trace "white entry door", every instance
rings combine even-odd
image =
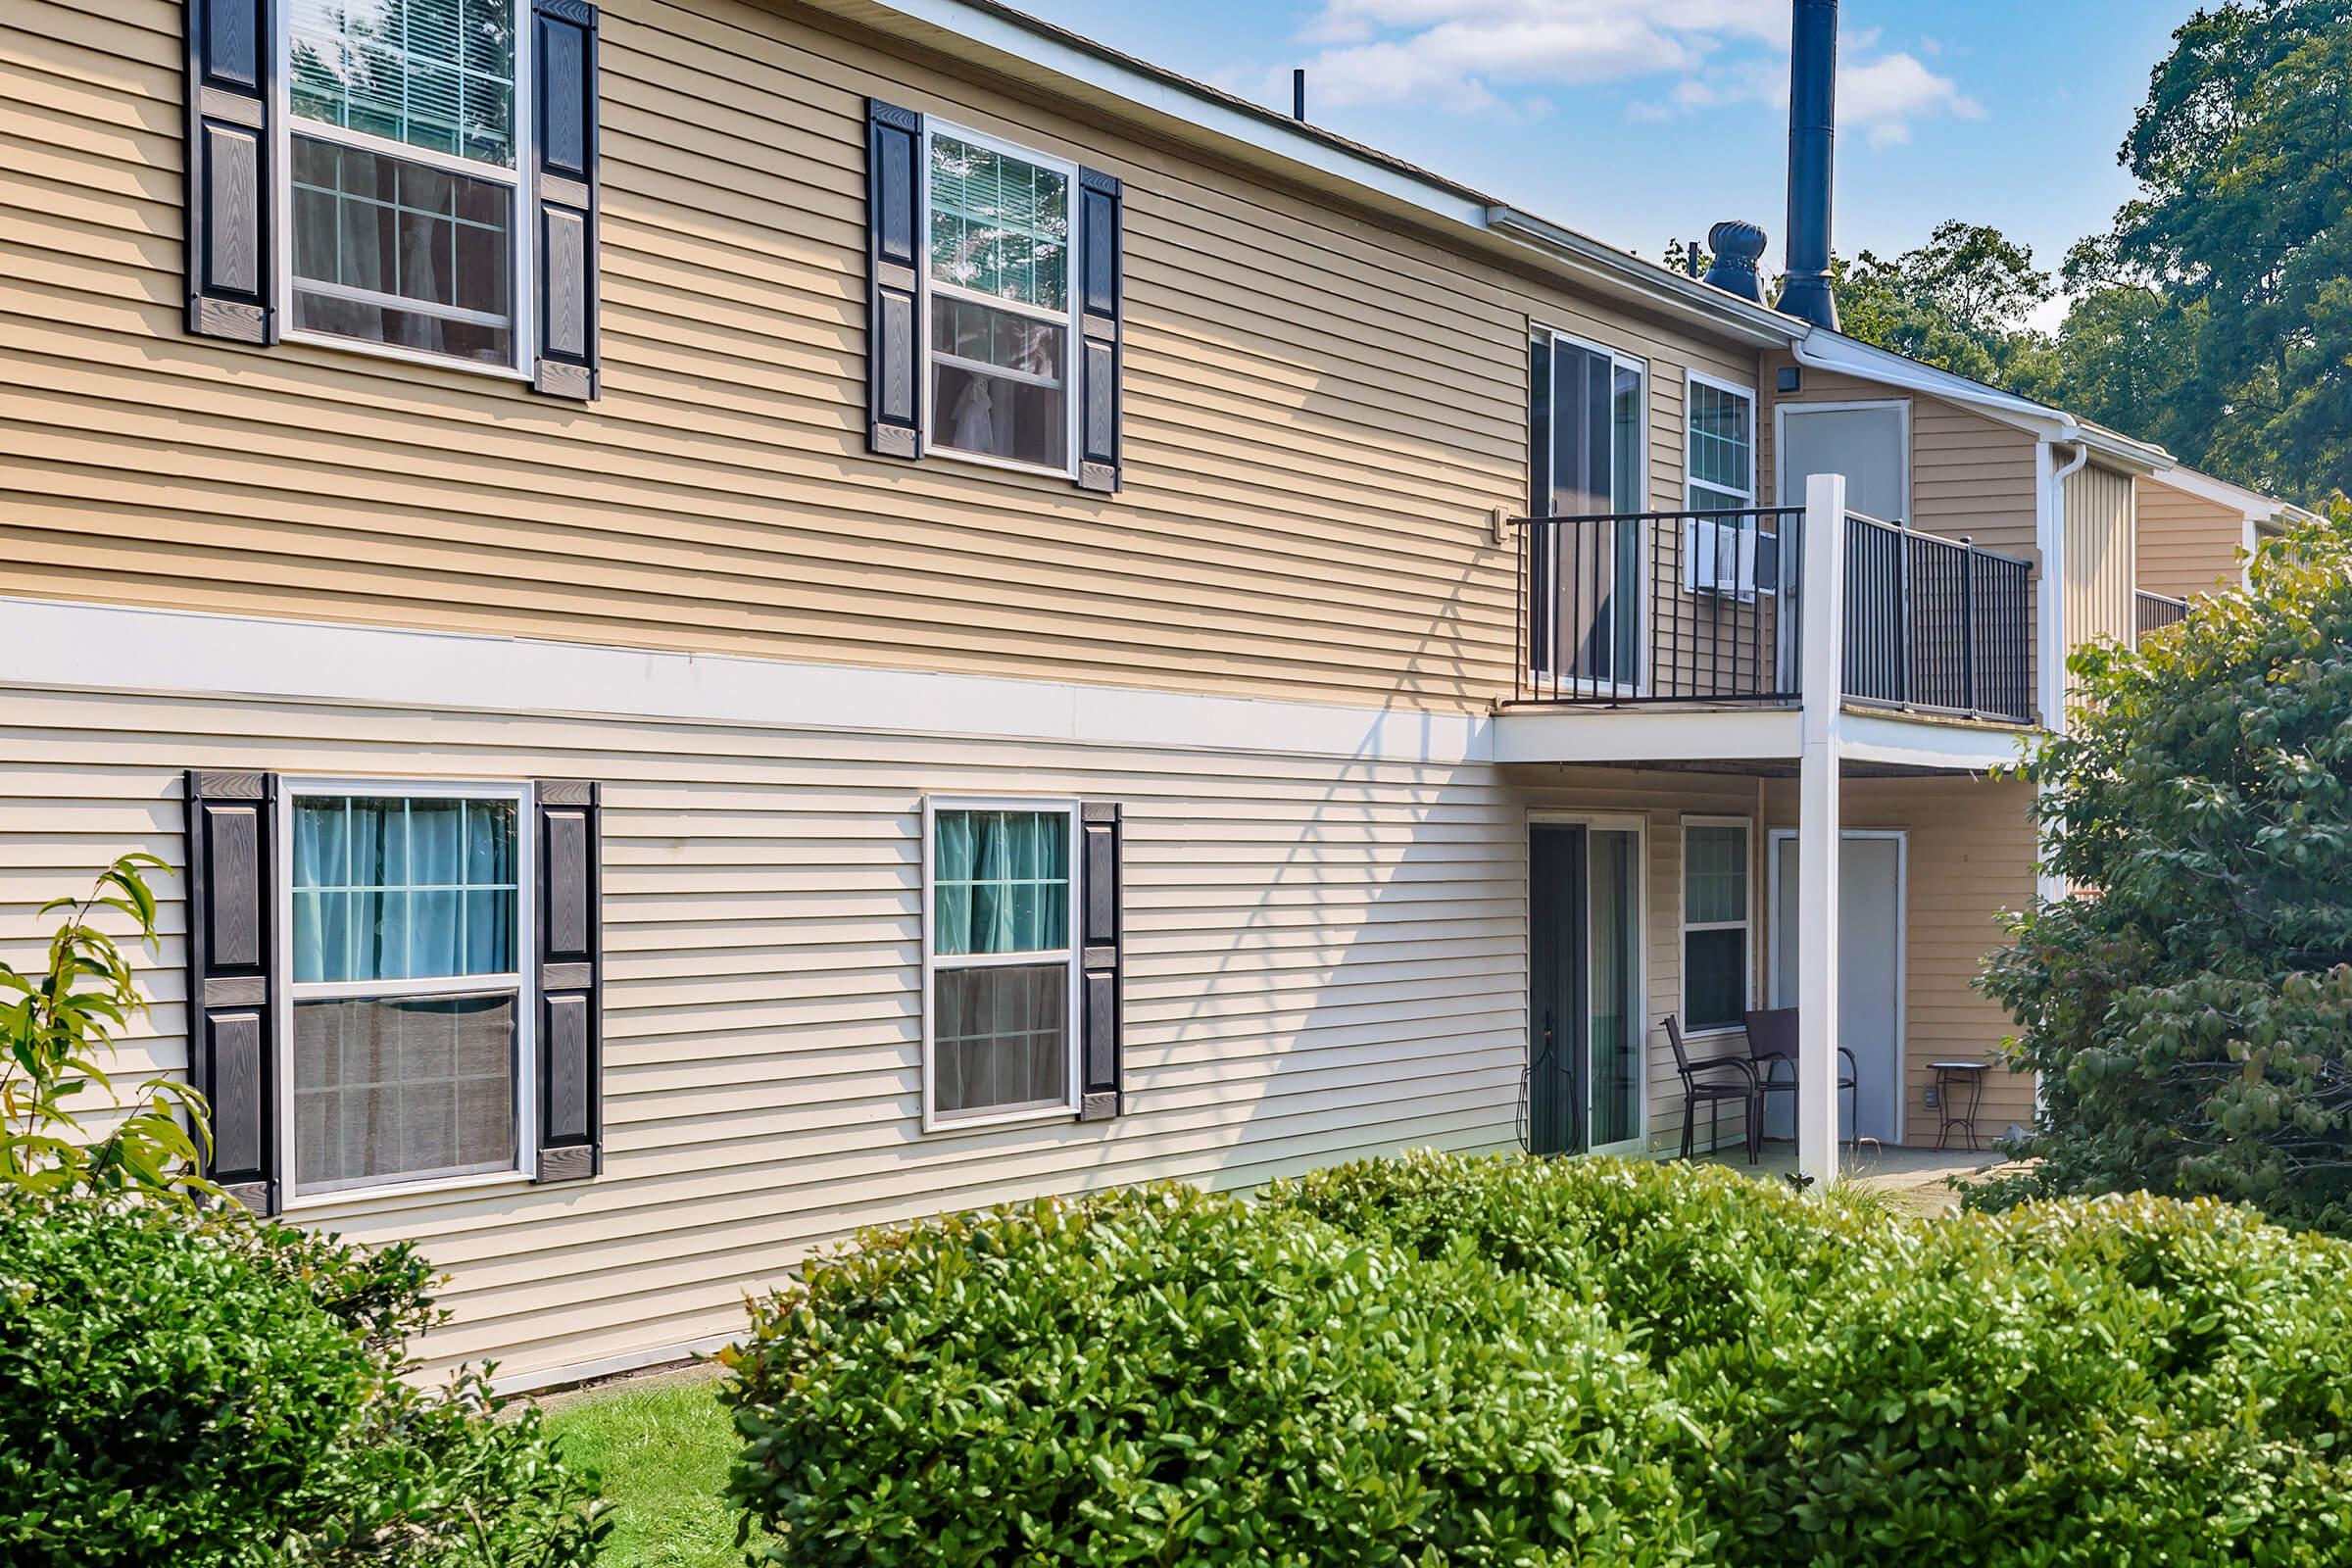
[[[1839,1004],[1837,1043],[1854,1054],[1857,1092],[1838,1096],[1841,1139],[1870,1138],[1891,1146],[1902,1136],[1902,973],[1904,958],[1904,836],[1898,832],[1854,831],[1843,835],[1840,851],[1840,902]],[[1811,929],[1798,904],[1798,842],[1795,833],[1781,829],[1773,835],[1773,1005],[1796,1005],[1798,948]],[[1791,1097],[1775,1095],[1766,1134],[1773,1137],[1793,1136]]]

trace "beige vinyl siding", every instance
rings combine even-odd
[[[1636,816],[1643,822],[1646,859],[1643,893],[1645,993],[1649,1011],[1643,1021],[1650,1150],[1671,1152],[1679,1148],[1684,1104],[1664,1017],[1683,1014],[1683,825],[1685,817],[1745,818],[1751,822],[1749,985],[1751,999],[1759,994],[1765,869],[1759,783],[1755,778],[1679,770],[1636,770],[1569,766],[1507,769],[1531,809],[1544,814]],[[1745,1052],[1745,1034],[1736,1030],[1687,1042],[1692,1060]],[[1743,1118],[1727,1107],[1719,1111],[1724,1147],[1735,1147],[1744,1135]],[[1704,1149],[1708,1115],[1702,1108],[1698,1139]]]
[[[1650,364],[1652,493],[1679,496],[1684,368],[1752,380],[1755,356],[1629,316],[1385,218],[1084,120],[938,59],[737,0],[612,0],[602,20],[604,397],[583,408],[480,376],[303,345],[257,352],[182,335],[180,9],[172,0],[18,0],[0,33],[0,563],[18,594],[1244,694],[1478,708],[1508,687],[1513,666],[1513,551],[1493,541],[1492,512],[1525,507],[1525,337],[1531,319],[1642,356]],[[1125,490],[1114,497],[942,459],[908,466],[864,454],[864,97],[869,93],[1118,174],[1126,181]]]
[[[2134,480],[2136,587],[2142,591],[2181,599],[2240,585],[2243,569],[2240,558],[2246,535],[2244,512],[2143,476]]]
[[[2132,476],[2093,465],[2085,466],[2063,481],[2064,519],[2065,629],[2070,648],[2105,638],[2130,646],[2135,639],[2133,484]]]
[[[1906,910],[1904,997],[1906,1142],[1933,1145],[1938,1119],[1923,1101],[1936,1059],[1995,1061],[1998,1043],[2011,1031],[2007,1019],[1972,983],[1986,956],[2003,943],[1998,912],[2027,907],[2035,892],[2029,785],[1963,776],[1846,780],[1840,807],[1845,828],[1897,829],[1906,834]],[[1752,1006],[1768,1005],[1773,958],[1769,890],[1769,833],[1797,827],[1795,781],[1721,774],[1566,767],[1510,770],[1537,810],[1640,816],[1646,826],[1646,1063],[1651,1150],[1670,1152],[1679,1147],[1683,1100],[1663,1018],[1682,1013],[1683,822],[1689,816],[1739,818],[1751,822],[1749,993]],[[1987,1079],[1978,1126],[1986,1139],[2032,1115],[2033,1084],[2004,1070]],[[1745,1052],[1744,1034],[1737,1031],[1690,1042],[1692,1059]],[[1740,1118],[1726,1113],[1721,1126],[1728,1146],[1743,1134]]]
[[[1418,1146],[1510,1147],[1525,1048],[1525,810],[1492,769],[717,725],[389,710],[343,705],[0,692],[0,958],[32,957],[40,901],[84,887],[91,868],[131,848],[182,866],[182,767],[459,778],[588,777],[605,785],[606,1174],[592,1184],[346,1200],[303,1217],[369,1244],[411,1237],[454,1279],[444,1298],[457,1320],[427,1346],[435,1359],[496,1355],[513,1375],[672,1346],[738,1327],[743,1292],[776,1282],[810,1249],[872,1222],[1160,1176],[1237,1187],[1359,1153]],[[919,1127],[920,806],[926,792],[1115,799],[1125,806],[1125,1031],[1132,1113],[1117,1120],[924,1136]],[[177,874],[161,876],[163,948],[139,966],[153,1011],[135,1025],[122,1075],[184,1066],[184,909]]]
[[[1840,796],[1843,828],[1891,829],[1905,832],[1904,1133],[1908,1145],[1934,1145],[1939,1118],[1923,1097],[1936,1078],[1929,1064],[1938,1059],[1997,1061],[1996,1046],[2014,1030],[2004,1013],[1972,985],[1986,956],[2004,944],[1998,913],[2027,908],[2036,893],[2030,786],[2020,781],[1947,777],[1846,779]],[[2031,1118],[2034,1092],[2030,1078],[1997,1069],[1986,1080],[1977,1125],[1986,1140]],[[1797,828],[1797,791],[1793,780],[1773,780],[1769,792],[1771,827]]]
[[[1883,385],[1806,367],[1800,393],[1786,396],[1775,391],[1778,369],[1795,363],[1786,356],[1766,355],[1764,373],[1766,408],[1760,423],[1761,494],[1801,506],[1802,496],[1781,497],[1777,467],[1777,407],[1825,402],[1899,403],[1908,407],[1911,449],[1910,500],[1912,527],[1952,538],[1967,538],[1980,548],[2032,563],[2027,624],[2037,628],[2041,579],[2037,501],[2037,441],[2033,435],[1959,405],[1929,396],[1898,393]],[[2036,634],[2028,650],[2030,690],[2037,690]]]

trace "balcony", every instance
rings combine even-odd
[[[2135,607],[2135,636],[2141,639],[2186,617],[2189,608],[2186,600],[2137,590],[2134,595]]]
[[[1802,700],[1804,508],[1763,508],[1737,511],[1657,513],[1521,519],[1517,524],[1518,628],[1524,656],[1514,706],[1554,708],[1796,707]],[[2034,723],[2034,621],[2029,562],[1850,513],[1843,517],[1842,705],[2023,727]]]

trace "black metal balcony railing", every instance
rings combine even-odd
[[[1525,518],[1518,525],[1519,627],[1526,656],[1517,693],[1521,702],[1584,706],[1797,702],[1802,632],[1803,508]],[[2030,563],[1894,524],[1851,514],[1846,518],[1842,694],[1854,702],[2021,723],[2034,713]]]
[[[2141,591],[2135,591],[2135,636],[2143,637],[2185,618],[2190,609],[2186,600]]]

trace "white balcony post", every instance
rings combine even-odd
[[[1839,726],[1842,698],[1843,602],[1846,480],[1842,474],[1813,475],[1807,482],[1802,572],[1798,987],[1799,1034],[1795,1118],[1798,1169],[1822,1193],[1837,1176],[1838,1152],[1837,1024],[1838,1007],[1840,804]]]

